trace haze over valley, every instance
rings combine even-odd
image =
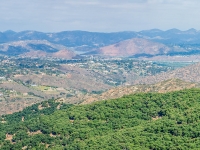
[[[0,9],[0,150],[106,150],[170,150],[174,149],[181,150],[195,150],[200,149],[200,35],[199,7],[200,1],[194,0],[136,0],[132,1],[128,0],[84,0],[63,0],[55,1],[51,0],[45,1],[9,0],[1,2]]]
[[[199,61],[199,43],[197,39],[200,34],[200,32],[194,29],[183,31],[176,29],[172,29],[165,31],[155,29],[137,32],[127,32],[103,33],[80,31],[65,31],[57,33],[46,33],[34,31],[29,31],[15,32],[10,30],[1,33],[0,43],[1,65],[1,101],[2,105],[1,114],[6,114],[21,110],[26,107],[35,103],[52,98],[57,99],[61,99],[66,103],[76,104],[83,103],[89,99],[101,100],[107,98],[95,95],[102,94],[107,91],[114,89],[119,86],[119,88],[123,87],[132,86],[139,84],[154,84],[168,80],[180,79],[184,82],[192,82],[196,85],[200,84],[198,78],[199,72],[199,64],[193,64]],[[123,89],[119,97],[128,94]],[[140,87],[137,91],[148,91]],[[106,96],[108,99],[112,97]],[[136,92],[133,89],[132,93]],[[189,60],[195,57],[195,59]]]
[[[200,53],[199,52],[199,40],[200,32],[194,29],[190,29],[186,31],[181,31],[177,29],[172,29],[165,31],[155,29],[136,32],[130,31],[107,33],[94,32],[78,31],[65,31],[57,33],[46,33],[34,31],[25,31],[19,32],[9,31],[1,32],[0,41],[0,54],[4,55],[13,56],[40,57],[53,57],[70,59],[80,57],[79,55],[90,56],[92,55],[106,57],[106,56],[117,57],[150,58],[160,57],[166,58],[166,56],[171,57],[193,57],[194,55],[198,58]]]

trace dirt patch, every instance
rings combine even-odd
[[[49,108],[50,106],[47,102],[47,107],[42,107],[41,103],[39,106],[38,104],[38,109],[41,110],[45,108]]]
[[[61,134],[55,135],[51,133],[50,132],[50,137],[59,137],[60,135]]]
[[[22,116],[22,122],[24,122],[24,116]]]
[[[70,120],[71,124],[73,124],[74,120]]]
[[[152,120],[155,121],[162,118],[161,116],[155,116],[157,117],[152,117]]]
[[[8,134],[7,132],[6,137],[5,141],[6,140],[9,140],[11,143],[14,135],[10,134]]]
[[[31,135],[42,134],[41,130],[37,130],[39,131],[32,132],[28,132],[28,135]]]

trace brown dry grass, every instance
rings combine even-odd
[[[86,104],[91,103],[95,101],[111,99],[119,98],[123,96],[140,92],[154,92],[163,93],[185,89],[193,88],[194,87],[198,87],[198,84],[196,84],[179,80],[180,79],[169,79],[169,80],[150,85],[139,85],[131,86],[119,87],[112,89],[109,90],[105,92],[100,95],[92,94],[94,95],[88,95],[84,97],[83,96],[83,100],[82,104]]]
[[[158,82],[160,82],[174,78],[175,79],[179,79],[188,82],[200,83],[200,63],[196,63],[196,64],[191,65],[181,68],[168,72],[158,74],[154,76],[150,76],[142,78],[139,79],[132,82],[132,84],[154,84]]]
[[[99,53],[108,56],[130,56],[138,54],[148,54],[155,55],[161,53],[160,50],[161,48],[162,50],[163,48],[164,52],[168,52],[170,50],[169,47],[168,47],[163,44],[158,43],[154,42],[153,42],[149,40],[138,38],[135,38],[131,39],[119,42],[119,43],[103,47],[99,50]]]

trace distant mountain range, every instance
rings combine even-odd
[[[19,56],[38,57],[47,57],[45,56],[52,57],[58,57],[62,58],[71,59],[78,56],[75,53],[75,52],[68,50],[67,47],[63,46],[64,45],[55,44],[51,43],[46,40],[24,40],[20,41],[17,41],[0,44],[0,54],[2,54],[12,56]]]
[[[29,31],[15,32],[10,30],[4,32],[0,32],[0,54],[7,55],[26,55],[30,54],[36,56],[45,55],[51,57],[61,57],[60,53],[64,54],[65,58],[69,59],[77,56],[68,51],[72,51],[79,54],[92,55],[99,55],[118,56],[139,57],[143,56],[150,57],[160,55],[168,55],[172,56],[179,55],[200,55],[200,32],[194,29],[190,29],[186,31],[181,31],[177,29],[172,29],[164,31],[157,29],[153,29],[151,30],[146,30],[138,32],[130,31],[119,32],[109,33],[104,33],[81,31],[66,31],[55,33],[46,33],[34,31]],[[36,50],[38,52],[31,53]],[[65,50],[66,54],[62,52]],[[53,54],[58,52],[60,54]],[[63,50],[60,52],[58,51]]]

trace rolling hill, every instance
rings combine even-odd
[[[149,76],[142,78],[139,79],[132,82],[132,84],[154,84],[158,82],[159,82],[173,78],[175,78],[189,82],[198,83],[200,83],[200,63],[196,63],[182,68],[179,68],[175,70],[158,74],[154,76]]]
[[[147,85],[143,85],[125,86],[121,86],[107,90],[108,91],[101,93],[103,94],[95,94],[91,95],[91,94],[83,96],[82,99],[82,104],[88,104],[93,102],[96,101],[119,98],[126,95],[138,93],[142,92],[147,93],[147,92],[156,93],[163,93],[175,91],[186,89],[194,88],[195,87],[199,87],[199,84],[195,83],[187,82],[177,79],[170,79],[165,81],[164,81],[153,84]]]
[[[26,40],[22,41],[18,41],[6,43],[0,44],[0,54],[4,55],[13,56],[19,56],[38,57],[55,57],[60,58],[71,59],[79,56],[72,52],[74,51],[69,50],[64,46],[63,45],[53,44],[45,40]]]
[[[4,81],[0,83],[0,89],[6,92],[7,96],[0,93],[0,99],[1,97],[0,106],[0,115],[4,114],[8,114],[20,111],[24,108],[33,104],[39,102],[52,98],[60,98],[64,99],[66,103],[70,103],[72,104],[81,102],[81,98],[79,99],[72,99],[69,97],[77,97],[77,95],[84,95],[83,93],[106,90],[112,87],[106,84],[100,80],[96,81],[96,78],[93,77],[93,75],[87,76],[87,74],[79,74],[79,72],[75,73],[71,72],[64,76],[59,77],[47,75],[46,74],[42,75],[35,74],[23,75],[16,75],[12,81]],[[90,72],[85,72],[88,73]]]
[[[145,56],[150,57],[158,55],[165,55],[169,53],[170,49],[170,48],[163,44],[153,42],[149,40],[138,38],[134,38],[128,40],[122,41],[118,43],[100,48],[100,49],[90,53],[93,54],[106,56],[119,57],[131,57],[129,56],[136,57]]]

